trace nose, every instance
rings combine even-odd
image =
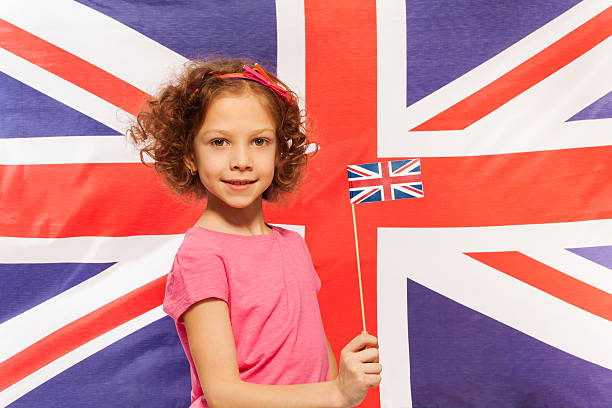
[[[247,146],[239,145],[235,145],[237,146],[232,149],[231,166],[234,169],[251,169],[252,163],[251,165],[251,160],[249,152]]]

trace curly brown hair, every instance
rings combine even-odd
[[[192,174],[184,159],[194,157],[194,139],[202,125],[207,111],[216,97],[228,94],[239,95],[249,91],[261,96],[276,125],[277,146],[273,181],[261,196],[265,201],[276,202],[281,193],[293,192],[299,183],[309,156],[306,152],[309,145],[310,120],[298,105],[298,96],[273,74],[268,73],[271,79],[283,85],[288,91],[289,100],[281,98],[265,85],[255,81],[215,77],[218,75],[243,71],[243,65],[254,66],[254,61],[247,59],[224,58],[212,60],[194,59],[185,62],[182,72],[167,82],[155,96],[145,101],[142,108],[127,131],[127,136],[137,144],[141,161],[145,166],[150,167],[144,160],[144,154],[153,159],[155,171],[162,175],[170,188],[179,194],[199,200],[207,196],[207,190],[200,180],[198,173]]]

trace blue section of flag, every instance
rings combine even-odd
[[[373,173],[380,174],[380,165],[377,161],[373,163],[369,163],[361,164],[357,165],[364,170],[366,170]],[[363,175],[358,173],[354,172],[349,168],[348,171],[348,175],[349,179],[354,179],[363,177]]]
[[[361,176],[354,172],[352,172],[349,168],[348,171],[348,178],[351,179],[360,177]]]
[[[0,264],[0,275],[2,283],[0,287],[1,306],[0,311],[0,323],[4,322],[9,319],[71,288],[96,275],[115,263],[44,263],[16,264]]]
[[[572,117],[568,121],[582,120],[595,119],[612,118],[612,91],[611,91]]]
[[[403,192],[399,190],[395,190],[394,195],[395,193],[395,199],[401,199],[414,198],[414,195],[411,195]],[[422,191],[422,189],[417,189],[420,191]]]
[[[0,129],[0,138],[21,138],[67,136],[95,136],[118,135],[118,132],[81,113],[80,112],[5,74],[0,72]]]
[[[576,254],[592,261],[612,270],[612,245],[607,245],[605,246],[586,247],[578,248],[565,248],[575,254]]]
[[[145,2],[128,2],[121,0],[106,0],[102,2],[91,0],[79,0],[80,3],[99,11],[128,26],[187,58],[191,58],[213,53],[218,56],[229,57],[254,57],[267,70],[276,73],[277,38],[276,33],[276,8],[274,0],[240,1],[194,1],[172,2],[158,0]]]
[[[475,408],[556,407],[609,407],[612,400],[612,371],[566,353],[449,299],[407,278],[408,339],[410,354],[410,375],[413,407],[471,407]]]
[[[359,202],[364,203],[373,202],[382,201],[383,199],[381,192],[382,191],[377,191],[377,192],[371,195],[367,198]]]
[[[407,107],[452,81],[486,61],[558,16],[579,2],[575,0],[539,0],[450,2],[442,0],[406,0],[407,60]]]
[[[390,162],[392,170],[392,171],[396,171],[403,166],[410,162],[410,160],[396,160],[398,161],[394,161]]]
[[[12,408],[49,407],[142,407],[153,408],[186,407],[190,405],[190,371],[189,364],[178,338],[173,320],[166,316],[154,322],[112,344],[48,380],[8,406]]]

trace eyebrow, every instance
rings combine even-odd
[[[210,133],[214,132],[223,134],[227,136],[231,136],[231,132],[221,129],[208,129],[201,134],[204,134]],[[274,129],[270,128],[261,128],[263,129],[258,129],[252,132],[251,135],[255,135],[261,133],[265,131],[270,131],[274,132]]]

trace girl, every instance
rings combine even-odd
[[[163,310],[173,318],[191,370],[191,407],[235,408],[262,407],[353,407],[364,399],[369,387],[376,387],[381,380],[377,338],[364,332],[352,339],[341,351],[339,370],[323,328],[317,297],[321,285],[304,239],[297,232],[265,223],[261,200],[277,201],[280,194],[294,191],[307,160],[308,139],[295,94],[274,75],[266,73],[261,66],[237,59],[224,59],[205,62],[194,60],[187,63],[184,71],[139,113],[128,134],[137,143],[142,144],[140,155],[147,154],[154,160],[154,167],[174,190],[197,199],[207,197],[207,207],[197,222],[186,232],[167,279]]]

